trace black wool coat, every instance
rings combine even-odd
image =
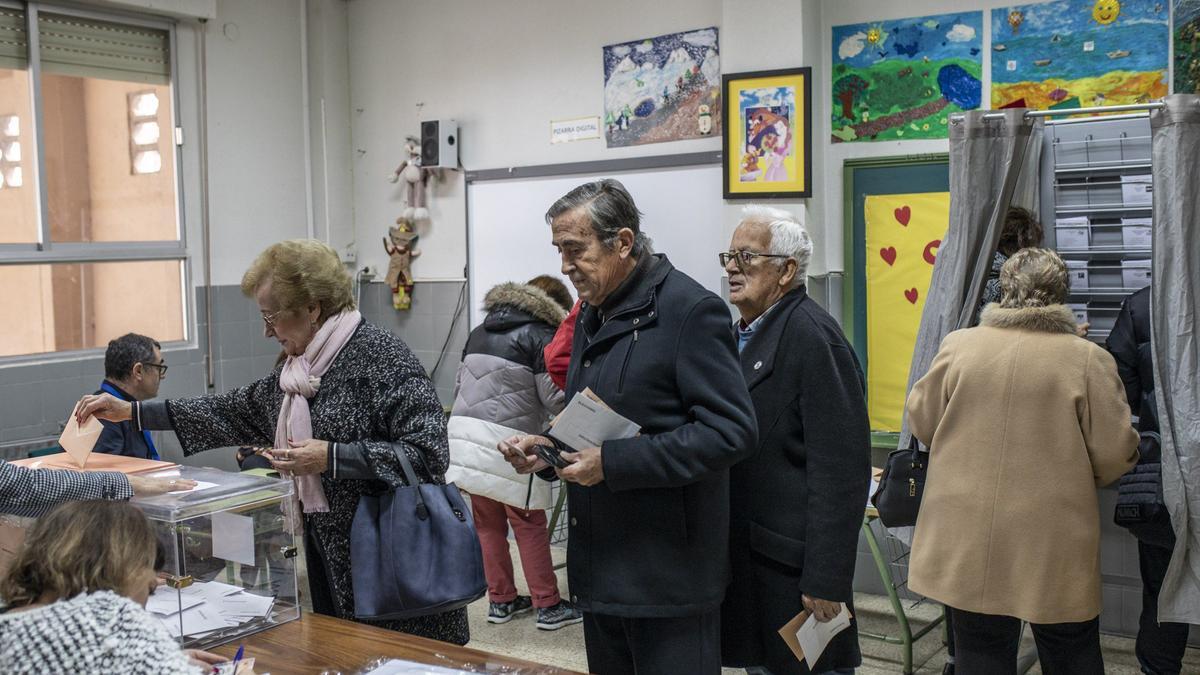
[[[588,387],[613,409],[642,426],[639,437],[602,443],[604,482],[588,487],[568,483],[569,524],[568,575],[572,599],[583,611],[627,617],[680,617],[718,609],[728,581],[729,467],[752,451],[757,436],[753,411],[729,329],[729,313],[723,301],[674,267],[664,256],[657,255],[630,278],[628,292],[603,318],[597,307],[583,304],[576,325],[566,391],[567,398]]]
[[[801,595],[850,603],[858,537],[870,483],[870,441],[863,372],[838,323],[799,287],[786,295],[771,308],[742,350],[739,361],[756,410],[760,437],[754,454],[731,469],[731,545],[732,581],[722,611],[723,662],[728,666],[766,665],[776,675],[807,672],[776,632],[802,609]],[[861,662],[855,625],[834,637],[815,671],[857,667]]]

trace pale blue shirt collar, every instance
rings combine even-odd
[[[759,316],[752,321],[749,325],[745,325],[742,319],[737,320],[736,326],[738,341],[737,345],[739,353],[743,350],[745,345],[762,322],[778,303],[777,300]]]

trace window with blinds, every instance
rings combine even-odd
[[[175,142],[175,98],[172,83],[172,24],[151,17],[131,19],[37,2],[11,7],[0,0],[0,214],[0,282],[7,291],[0,299],[0,311],[17,323],[0,332],[0,358],[104,347],[111,338],[130,332],[144,333],[162,342],[186,340],[187,254],[179,208],[178,151]]]

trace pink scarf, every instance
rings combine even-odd
[[[289,356],[280,373],[279,384],[284,396],[277,423],[274,442],[276,448],[290,448],[292,443],[299,443],[313,438],[309,399],[315,396],[320,386],[321,379],[342,349],[348,342],[361,321],[361,313],[349,309],[327,319],[314,336],[301,356]],[[294,476],[297,493],[305,513],[330,511],[318,474]],[[280,474],[287,478],[290,474],[281,470]]]

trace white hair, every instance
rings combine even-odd
[[[786,255],[797,261],[797,271],[794,284],[804,284],[813,250],[812,240],[804,226],[792,212],[759,204],[752,204],[744,207],[742,211],[742,223],[756,224],[768,227],[770,232],[770,241],[769,252],[774,255]],[[786,264],[786,259],[776,258],[778,264]]]

